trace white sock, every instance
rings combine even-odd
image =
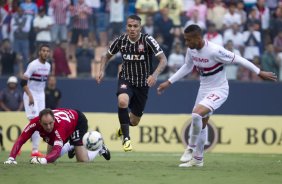
[[[67,144],[63,144],[65,145],[63,146],[61,151],[60,156],[62,156],[68,152],[69,151],[75,148],[74,147],[72,144],[71,146],[69,142],[65,143]]]
[[[95,159],[98,154],[99,156],[100,149],[102,148],[98,149],[95,151],[91,151],[87,150],[88,154],[89,161],[91,161]]]
[[[202,116],[198,115],[200,114],[192,113],[192,120],[191,131],[188,133],[190,134],[189,139],[189,147],[193,149],[195,149],[197,144],[198,138],[202,129]]]
[[[207,125],[205,128],[201,130],[198,140],[195,153],[194,155],[194,159],[195,158],[199,160],[202,160],[204,156],[204,148],[206,140],[207,130]]]
[[[31,138],[32,142],[32,153],[34,153],[38,152],[39,144],[40,140],[40,136],[38,131],[35,131],[32,136]]]

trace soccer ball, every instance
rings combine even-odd
[[[83,144],[87,150],[94,151],[95,151],[101,147],[103,143],[103,139],[101,133],[100,133],[96,131],[90,131],[86,133],[83,137]]]

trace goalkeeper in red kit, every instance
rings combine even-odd
[[[16,157],[23,144],[30,138],[35,131],[38,131],[43,140],[48,144],[47,149],[47,153],[46,157],[41,158],[37,157],[33,157],[30,161],[31,164],[45,164],[54,162],[61,156],[68,152],[71,159],[75,155],[78,162],[87,162],[92,160],[98,155],[102,155],[106,160],[110,160],[110,153],[104,144],[100,148],[95,151],[91,151],[87,150],[83,145],[82,140],[83,135],[87,132],[88,128],[88,121],[84,114],[78,110],[68,109],[58,109],[52,110],[47,108],[41,111],[38,116],[31,120],[29,124],[25,127],[23,131],[15,143],[11,151],[8,159],[3,164],[17,164]]]

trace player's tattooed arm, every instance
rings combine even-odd
[[[109,62],[111,57],[113,56],[111,54],[107,52],[107,53],[102,56],[98,66],[98,70],[97,74],[98,73],[95,77],[98,84],[101,82],[104,77],[104,73],[105,69]]]
[[[157,67],[153,73],[153,78],[154,76],[157,80],[157,78],[159,75],[160,74],[161,74],[167,65],[167,59],[164,53],[162,53],[157,56],[157,57],[159,61],[159,63]]]

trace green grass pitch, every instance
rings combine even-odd
[[[203,168],[179,168],[178,166],[181,153],[155,153],[133,152],[128,153],[118,152],[113,152],[111,161],[105,161],[102,156],[89,163],[76,163],[74,159],[70,160],[65,156],[59,159],[55,164],[41,165],[33,165],[29,164],[29,153],[23,152],[17,159],[19,165],[4,165],[3,162],[8,158],[8,152],[0,152],[1,163],[0,166],[0,182],[3,184],[86,184],[90,183],[93,184],[183,184],[246,184],[282,184],[282,154],[278,155],[264,154],[230,154],[208,153],[205,156],[205,164]]]

